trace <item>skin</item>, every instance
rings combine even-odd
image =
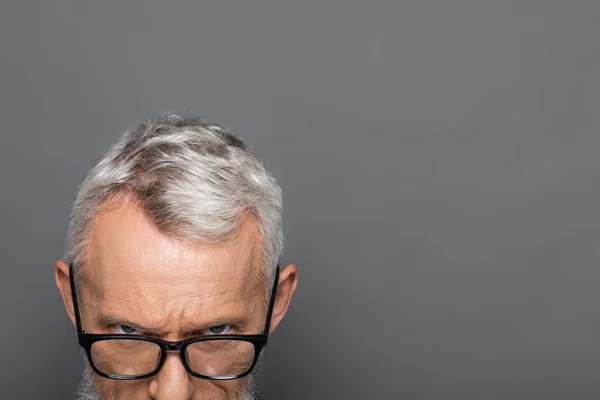
[[[149,221],[133,200],[125,199],[122,203],[99,214],[93,224],[87,245],[79,302],[83,329],[89,333],[123,333],[124,324],[138,329],[134,333],[158,337],[170,341],[178,341],[195,336],[211,334],[210,326],[231,325],[225,333],[253,334],[263,331],[267,312],[265,301],[266,286],[260,275],[260,236],[254,220],[248,217],[233,241],[220,245],[180,241],[164,235]],[[117,381],[94,375],[98,390],[105,400],[149,400],[233,399],[243,386],[245,378],[226,381],[212,381],[195,378],[187,373],[177,352],[170,352],[158,374],[144,380],[130,381]],[[271,334],[284,317],[296,288],[298,272],[294,264],[281,269],[270,329]],[[75,327],[75,320],[69,278],[69,266],[64,260],[57,260],[55,267],[55,278],[69,317]]]

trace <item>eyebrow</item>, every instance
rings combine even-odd
[[[140,324],[134,322],[122,316],[99,314],[94,317],[95,321],[105,327],[118,324],[128,326],[145,333],[152,333],[158,335],[167,333],[155,327],[154,328]]]
[[[249,322],[249,318],[240,316],[223,316],[211,320],[208,324],[194,325],[188,325],[183,328],[181,333],[187,336],[193,336],[198,335],[204,330],[209,328],[227,324],[235,326],[239,328],[244,328]]]

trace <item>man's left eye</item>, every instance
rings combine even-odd
[[[118,323],[114,325],[116,330],[118,334],[137,334],[139,333],[136,328],[126,325]]]
[[[214,326],[207,329],[208,336],[209,335],[216,335],[223,334],[230,330],[231,329],[231,325],[227,324],[223,324],[225,325]]]

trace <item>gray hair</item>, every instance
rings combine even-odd
[[[143,211],[161,232],[183,240],[199,240],[209,243],[224,243],[236,237],[245,216],[252,215],[256,221],[261,237],[263,252],[263,277],[270,283],[283,250],[283,238],[281,221],[282,207],[281,189],[264,164],[248,145],[221,126],[209,124],[204,119],[183,117],[169,112],[154,118],[123,134],[119,140],[104,156],[89,173],[80,188],[71,214],[65,259],[74,264],[76,280],[85,261],[86,242],[92,222],[103,204],[122,195],[133,196]]]

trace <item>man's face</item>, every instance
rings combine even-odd
[[[259,233],[253,219],[247,218],[235,240],[223,245],[210,245],[197,242],[183,242],[166,236],[157,230],[133,201],[127,200],[122,204],[99,214],[92,227],[86,251],[86,258],[79,299],[82,328],[89,333],[119,333],[147,335],[174,342],[201,335],[230,334],[257,334],[264,329],[267,311],[267,284],[260,275],[261,245]],[[102,399],[158,399],[234,399],[242,396],[247,385],[246,378],[224,381],[213,381],[195,378],[187,373],[178,352],[169,352],[160,371],[152,377],[142,380],[120,381],[103,378],[94,374],[95,383]],[[284,314],[295,286],[295,266],[292,281],[283,284],[274,309],[272,329],[278,324]],[[57,264],[57,280],[69,313],[73,318],[70,294],[66,293],[65,266],[60,260]]]

